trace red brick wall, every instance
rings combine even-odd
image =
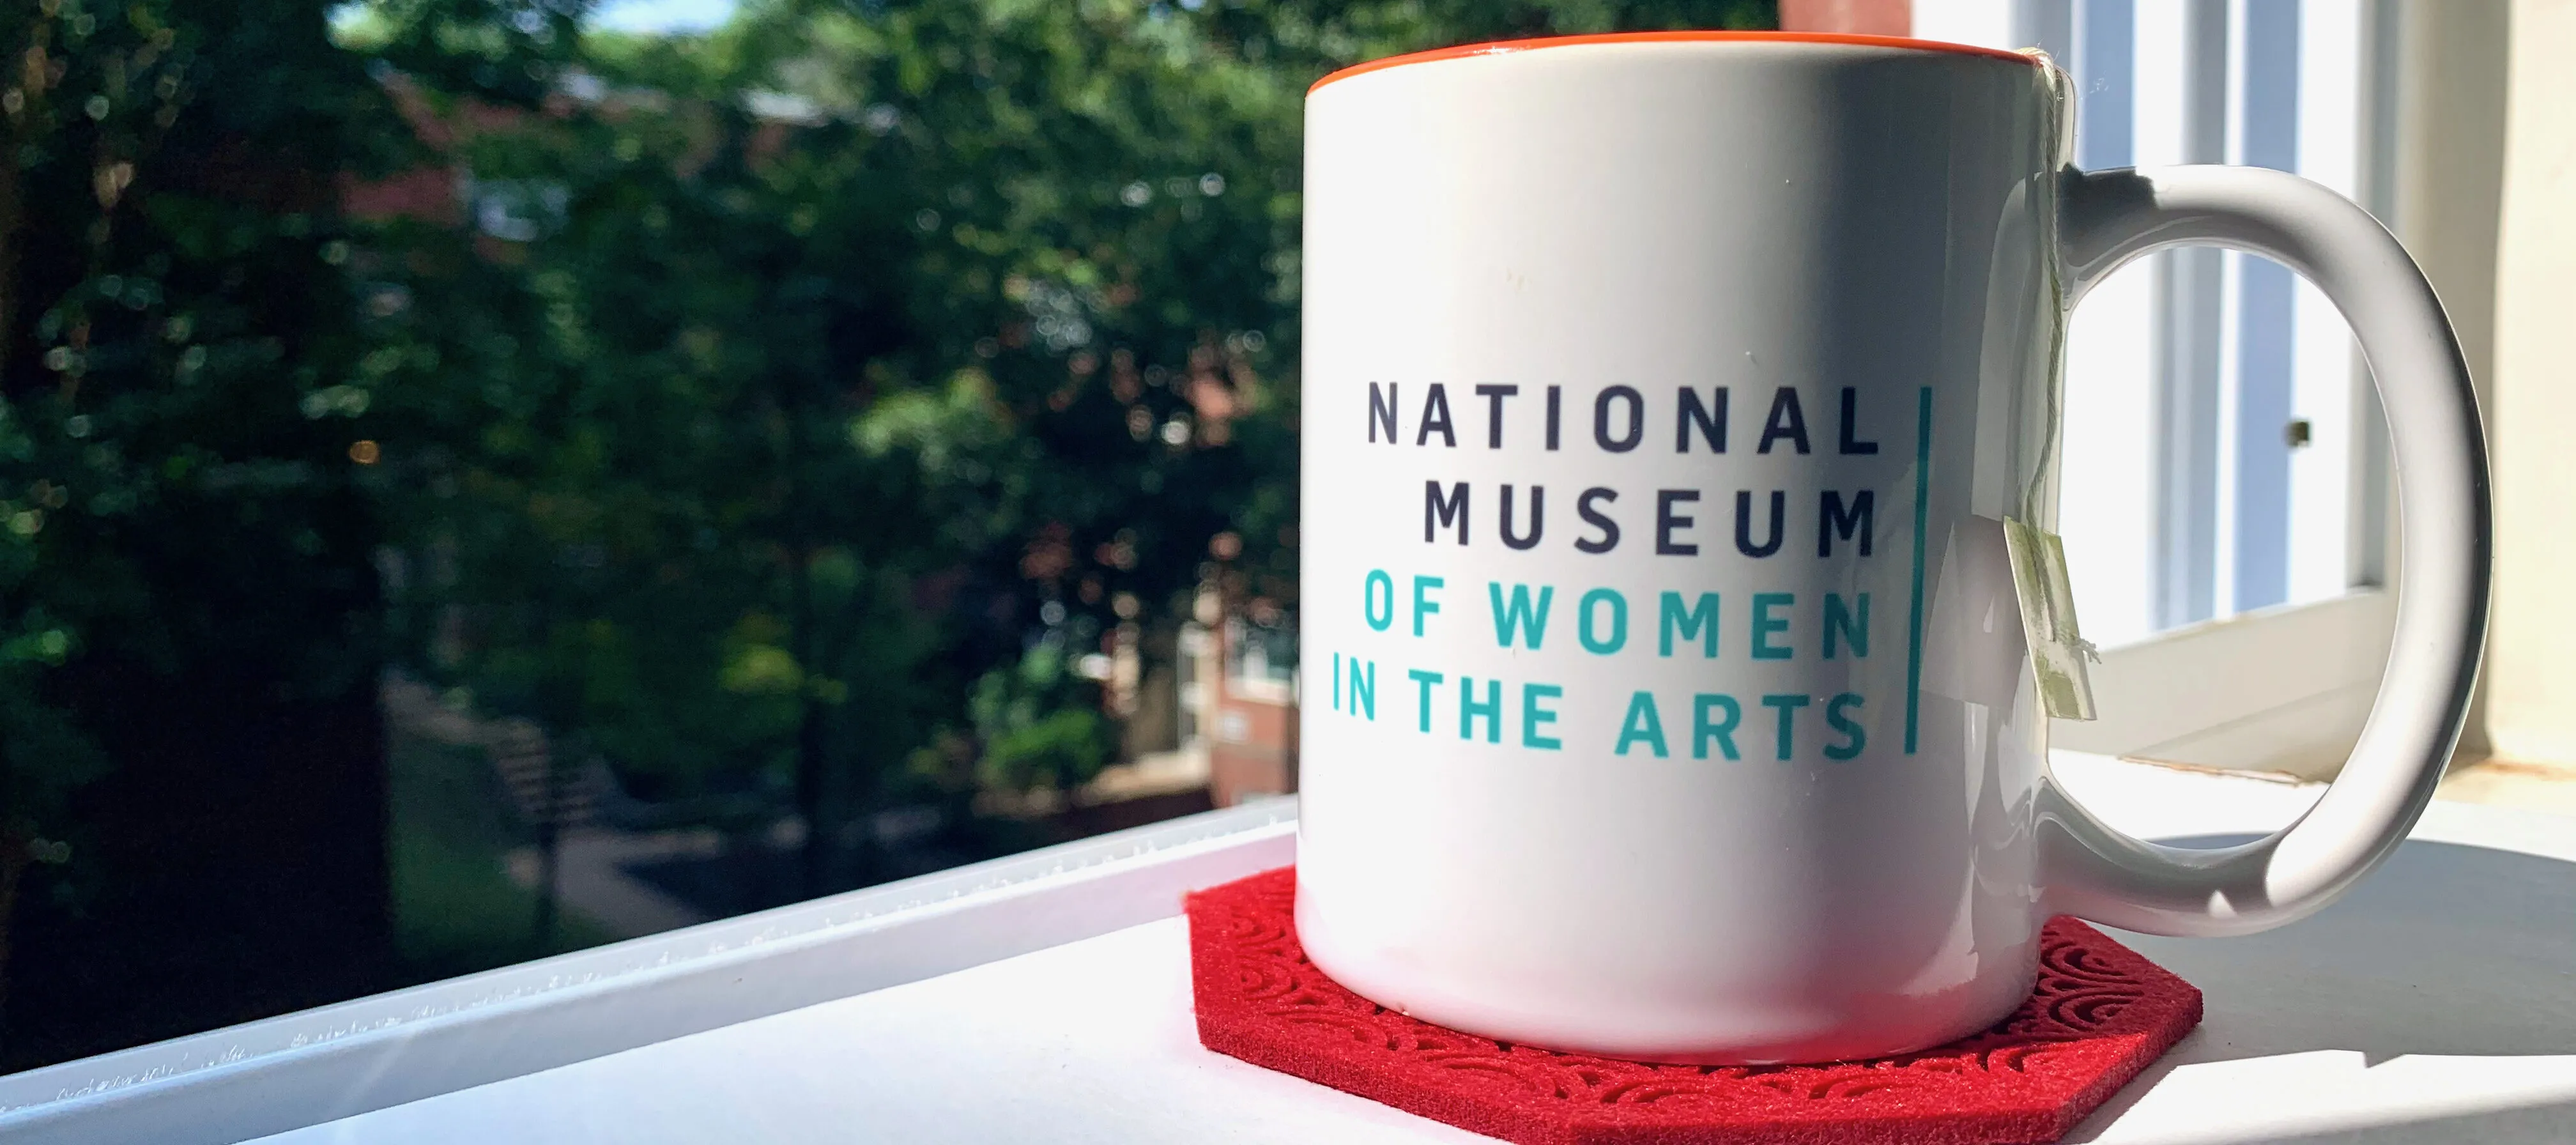
[[[1232,805],[1250,796],[1289,793],[1295,791],[1293,705],[1250,699],[1222,690],[1210,725],[1202,730],[1210,745],[1210,781],[1212,801],[1219,807]]]
[[[1780,22],[1783,30],[1907,36],[1911,34],[1911,0],[1779,0]]]

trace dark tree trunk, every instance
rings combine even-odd
[[[825,709],[812,684],[821,665],[811,574],[813,551],[802,547],[794,553],[791,571],[793,650],[804,676],[796,740],[795,801],[804,829],[799,858],[799,897],[812,898],[827,892],[833,826],[827,821],[828,741]]]
[[[0,1060],[6,1060],[9,1037],[8,991],[12,928],[18,896],[24,874],[32,860],[30,852],[33,837],[19,830],[0,830]]]
[[[98,717],[90,724],[119,766],[77,797],[74,812],[90,832],[80,860],[99,888],[74,911],[30,896],[10,921],[16,956],[10,968],[15,1035],[0,1061],[0,1073],[98,1053],[372,993],[390,984],[392,944],[386,839],[385,734],[372,683],[329,698],[280,698],[269,681],[247,681],[217,669],[168,679],[131,664],[78,669],[73,709]]]
[[[537,878],[537,899],[531,937],[531,948],[540,954],[551,948],[558,928],[562,815],[564,803],[563,762],[557,743],[550,738],[544,744],[546,759],[543,771],[543,784],[535,827],[539,866]]]

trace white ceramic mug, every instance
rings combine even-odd
[[[1826,1060],[1909,1051],[1970,1033],[2007,1015],[2032,987],[2039,926],[2057,912],[2150,932],[2208,936],[2265,929],[2318,910],[2390,853],[2428,800],[2461,724],[2483,639],[2489,549],[2486,471],[2475,401],[2452,333],[2427,282],[2387,231],[2340,196],[2283,172],[2218,166],[2082,173],[2070,166],[2070,91],[2045,58],[1917,41],[1808,35],[1675,33],[1497,44],[1381,61],[1327,78],[1308,100],[1305,180],[1299,936],[1322,970],[1377,1003],[1462,1031],[1540,1046],[1678,1063]],[[2226,246],[2274,257],[2323,287],[2357,331],[2387,408],[2405,517],[2396,639],[2377,704],[2342,776],[2298,824],[2224,852],[2183,852],[2111,831],[2051,784],[2046,723],[2006,552],[2007,521],[2045,532],[2056,522],[2061,348],[2076,299],[2119,264],[2178,243]]]

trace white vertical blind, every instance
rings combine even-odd
[[[2356,349],[2338,311],[2313,284],[2294,281],[2293,409],[2315,427],[2311,446],[2291,454],[2290,601],[2296,603],[2332,598],[2352,587],[2348,548],[2355,444],[2377,430],[2356,419],[2354,377]],[[2360,0],[2308,0],[2301,13],[2297,172],[2358,199],[2363,119],[2363,14]]]
[[[2069,334],[2063,532],[2086,634],[2104,647],[2132,643],[2170,627],[2254,608],[2328,600],[2349,590],[2352,564],[2347,551],[2357,426],[2349,332],[2323,296],[2276,265],[2250,256],[2183,253],[2135,264],[2102,283],[2079,310]],[[2358,183],[2364,0],[1916,0],[1916,35],[2002,47],[2047,46],[2072,72],[2079,95],[2077,157],[2087,167],[2222,161],[2289,168],[2351,196]],[[2304,424],[2306,444],[2293,446],[2294,424]]]
[[[2153,425],[2153,268],[2142,261],[2114,274],[2095,289],[2075,314],[2068,341],[2061,524],[2082,625],[2091,641],[2107,646],[2132,642],[2153,632],[2152,596],[2155,443],[2146,428]],[[2179,155],[2179,69],[2168,65],[2180,59],[2180,26],[2170,0],[2151,0],[2142,6],[2113,0],[2082,0],[2075,16],[2078,51],[2069,63],[2078,90],[2078,159],[2085,167],[2100,168],[2173,162]]]

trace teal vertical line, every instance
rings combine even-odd
[[[1914,495],[1911,588],[1905,729],[1905,752],[1909,755],[1917,753],[1923,643],[1923,602],[1930,459],[1932,440],[1933,391],[1929,386],[1919,390],[1916,477]]]

